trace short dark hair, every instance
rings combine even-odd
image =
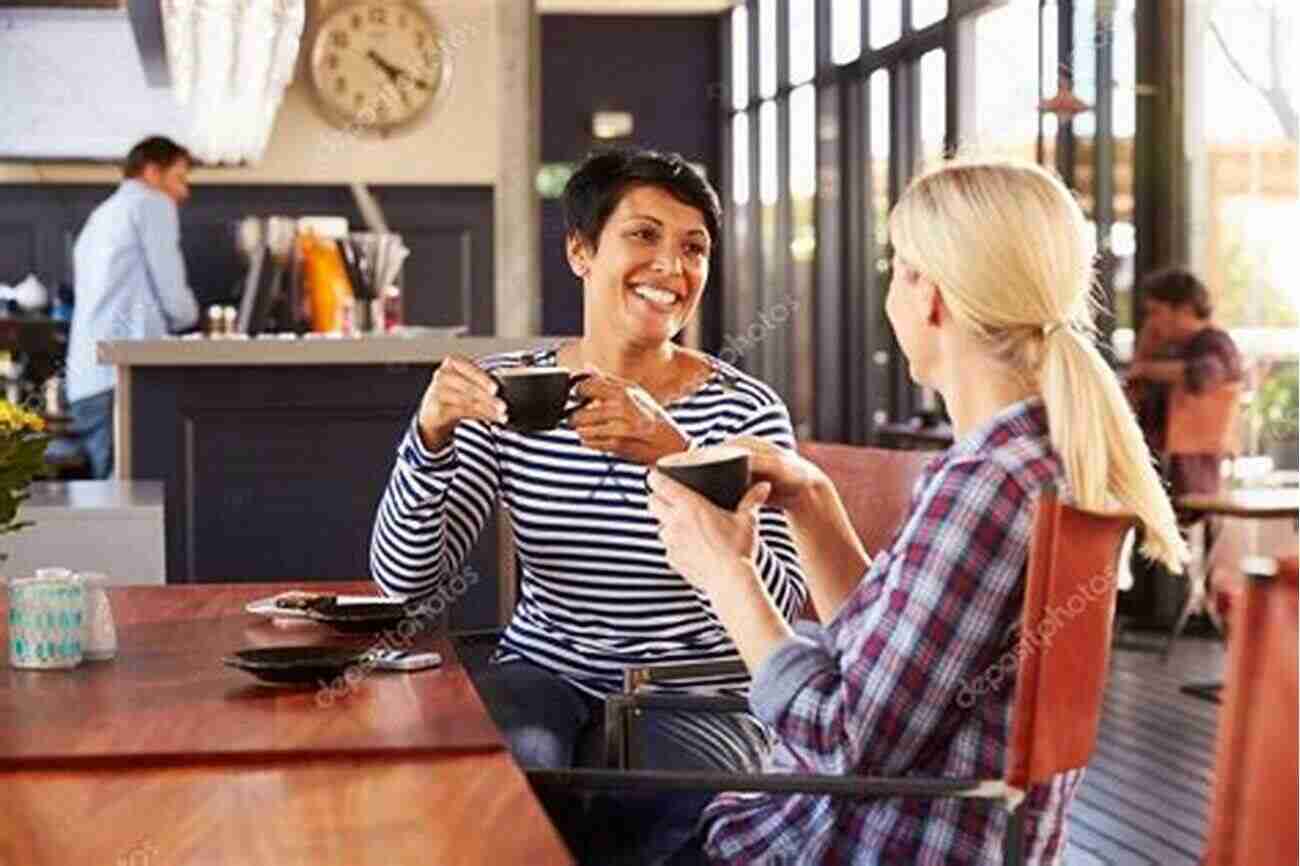
[[[636,148],[624,148],[596,152],[589,156],[569,179],[562,195],[567,237],[575,233],[593,249],[597,249],[599,237],[608,219],[629,189],[638,186],[655,186],[663,189],[681,202],[701,211],[712,243],[716,244],[719,240],[722,211],[717,193],[707,180],[679,154]]]
[[[1149,274],[1142,281],[1140,287],[1141,297],[1158,301],[1175,306],[1190,305],[1198,318],[1207,320],[1212,315],[1213,305],[1207,288],[1201,280],[1188,270],[1177,267],[1168,267]]]
[[[139,176],[147,164],[154,164],[165,170],[181,159],[192,165],[193,158],[187,149],[168,138],[161,136],[151,136],[139,142],[129,151],[124,168],[124,177],[131,178]]]

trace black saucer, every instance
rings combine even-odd
[[[240,650],[222,658],[223,663],[270,683],[315,685],[321,682],[329,682],[362,659],[365,653],[364,649],[335,646],[318,645],[266,647]]]
[[[372,633],[396,627],[413,612],[404,604],[373,602],[338,605],[332,597],[308,607],[305,612],[308,619],[329,625],[339,631],[349,633]]]

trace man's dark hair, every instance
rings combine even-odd
[[[188,150],[170,139],[162,136],[151,136],[137,143],[128,154],[124,168],[124,176],[128,178],[139,177],[147,164],[154,164],[165,170],[170,167],[177,161],[183,159],[192,165],[193,159]]]
[[[605,224],[627,191],[635,186],[655,186],[663,189],[679,201],[701,211],[712,243],[718,243],[722,211],[717,193],[705,178],[678,153],[663,153],[646,149],[631,148],[602,151],[590,155],[567,182],[562,196],[567,236],[575,233],[593,250],[598,247],[598,240]]]
[[[1190,305],[1199,319],[1208,319],[1212,315],[1213,305],[1207,288],[1203,282],[1188,270],[1177,267],[1170,267],[1149,274],[1142,280],[1140,288],[1141,297],[1158,301],[1175,306]]]

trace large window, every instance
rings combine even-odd
[[[915,389],[883,311],[890,275],[888,212],[911,176],[959,149],[1033,160],[1057,170],[1076,192],[1097,235],[1099,285],[1121,331],[1132,322],[1135,248],[1136,12],[1139,0],[747,0],[729,13],[733,90],[727,121],[733,169],[731,199],[725,308],[739,363],[783,392],[799,433],[845,441],[871,441],[876,428],[934,408],[934,396]],[[1243,235],[1264,217],[1264,205],[1237,195],[1216,203],[1215,218]],[[1083,112],[1056,114],[1039,106],[1064,86],[1086,104]],[[1269,228],[1288,224],[1276,200]],[[1255,151],[1265,162],[1272,151],[1261,144]]]
[[[887,218],[895,196],[913,173],[942,158],[949,145],[949,0],[751,0],[732,9],[729,28],[732,87],[728,125],[731,166],[728,250],[735,256],[724,285],[728,357],[782,391],[800,436],[869,441],[874,425],[903,419],[928,402],[912,388],[884,314],[884,294],[890,277]]]
[[[1185,59],[1187,87],[1185,140],[1189,158],[1188,194],[1189,264],[1204,278],[1213,295],[1216,322],[1229,329],[1250,363],[1250,400],[1245,450],[1273,453],[1275,461],[1294,468],[1296,459],[1297,342],[1295,328],[1300,322],[1300,253],[1295,226],[1300,224],[1300,191],[1298,187],[1296,82],[1300,67],[1294,47],[1300,34],[1300,7],[1290,0],[1261,0],[1249,3],[1206,0],[1188,6]]]

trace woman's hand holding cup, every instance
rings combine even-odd
[[[423,444],[432,451],[446,446],[458,422],[471,419],[489,422],[504,423],[506,419],[506,404],[497,397],[498,383],[469,358],[462,355],[450,354],[443,359],[424,394],[419,411],[418,426]]]
[[[813,463],[792,450],[780,447],[767,440],[749,436],[727,440],[726,445],[741,448],[750,454],[749,464],[752,484],[767,482],[772,486],[766,505],[790,511],[807,497],[825,478],[824,473]]]
[[[635,383],[593,370],[588,378],[578,386],[578,393],[589,401],[571,416],[570,424],[586,447],[631,461],[651,465],[660,457],[684,450],[689,446],[689,440],[667,413],[645,389]]]

